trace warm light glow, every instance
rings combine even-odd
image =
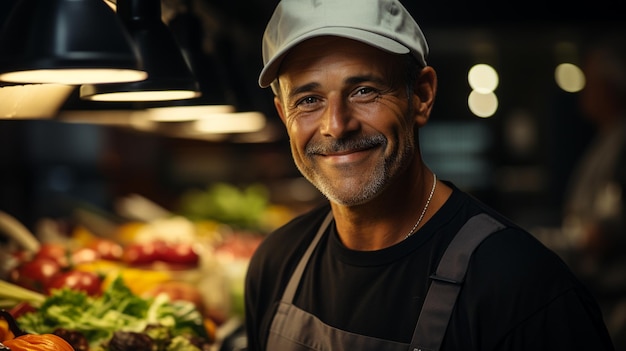
[[[235,112],[229,113],[207,112],[211,110],[231,110],[233,106],[188,106],[189,110],[198,112],[203,111],[204,113],[196,115],[197,120],[191,121],[172,120],[175,127],[168,130],[167,121],[156,121],[151,118],[155,110],[166,109],[179,110],[188,108],[182,106],[133,110],[100,110],[60,111],[56,118],[61,121],[72,123],[81,123],[116,126],[131,127],[138,130],[156,132],[166,130],[170,133],[175,133],[180,136],[187,137],[205,137],[217,134],[236,133],[247,133],[263,131],[266,126],[266,120],[265,115],[259,112]],[[182,124],[186,127],[178,129]]]
[[[194,122],[194,131],[202,133],[244,133],[260,131],[264,128],[266,123],[265,116],[259,112],[240,112],[238,113],[209,114]]]
[[[153,121],[162,122],[185,121],[190,121],[200,119],[203,115],[219,113],[230,113],[236,111],[233,105],[195,105],[193,106],[172,106],[156,108],[151,108],[147,109],[148,118]]]
[[[497,87],[499,83],[499,77],[495,69],[489,65],[485,64],[477,64],[470,69],[468,73],[468,82],[472,89],[479,93],[486,94],[494,91]]]
[[[558,86],[564,91],[573,93],[582,90],[584,87],[586,82],[584,74],[582,70],[577,66],[573,64],[569,63],[562,63],[557,66],[555,70],[555,79]]]
[[[144,113],[145,110],[136,110],[138,111],[130,110],[62,110],[57,114],[56,119],[63,122],[72,123],[102,125],[126,127],[130,125],[135,113]]]
[[[479,117],[486,118],[494,115],[498,107],[498,100],[496,95],[492,92],[485,94],[478,93],[477,91],[472,91],[469,96],[468,101],[468,107],[472,113]]]
[[[21,85],[0,87],[0,118],[49,118],[53,117],[61,106],[66,100],[75,87],[67,85],[53,84],[28,84],[26,85]]]
[[[124,91],[81,96],[81,98],[94,101],[113,102],[125,102],[148,101],[159,101],[176,100],[189,99],[198,97],[202,94],[198,91],[184,90],[166,90],[164,91]]]
[[[115,0],[104,0],[104,3],[110,7],[115,13],[116,11],[117,5]]]
[[[116,83],[131,82],[144,80],[148,77],[147,72],[127,69],[109,69],[101,68],[91,69],[85,68],[83,69],[48,69],[8,72],[0,75],[0,81],[19,83],[44,83],[55,84],[78,85],[85,84]]]

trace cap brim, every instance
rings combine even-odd
[[[273,58],[268,61],[260,74],[258,83],[263,88],[270,86],[273,81],[277,78],[278,72],[283,59],[289,51],[297,45],[308,39],[328,35],[342,37],[359,41],[388,52],[396,54],[406,54],[410,52],[409,48],[405,47],[394,40],[385,36],[360,29],[345,27],[326,27],[305,33],[293,39],[289,40],[289,44],[285,46],[276,52]]]

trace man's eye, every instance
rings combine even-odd
[[[318,99],[312,96],[308,96],[298,100],[297,105],[302,106],[310,105],[315,103],[318,102]]]
[[[373,101],[380,96],[380,90],[370,87],[360,87],[352,91],[351,99],[356,102],[368,102]]]
[[[355,95],[365,95],[373,93],[375,91],[373,88],[367,87],[361,87],[357,89],[356,88],[354,96]]]

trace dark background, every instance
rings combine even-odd
[[[582,4],[545,2],[497,2],[404,1],[405,6],[413,13],[429,41],[431,52],[428,62],[439,72],[439,93],[430,125],[423,131],[424,157],[441,178],[448,179],[529,228],[559,225],[560,208],[569,173],[594,131],[578,111],[577,95],[560,90],[554,83],[553,71],[560,58],[555,50],[559,43],[569,42],[575,49],[570,59],[576,63],[586,44],[609,32],[624,32],[625,20],[617,2],[602,1]],[[112,213],[115,198],[136,192],[169,209],[175,209],[180,195],[186,190],[219,181],[242,185],[261,181],[269,186],[276,201],[292,201],[284,184],[300,176],[292,163],[284,131],[271,143],[194,140],[94,124],[70,124],[52,120],[0,120],[0,209],[13,215],[32,228],[41,217],[66,217],[76,206],[91,206]],[[270,124],[282,128],[273,108],[270,91],[261,89],[255,84],[261,67],[260,44],[263,29],[277,1],[162,0],[164,18],[185,50],[190,53],[192,67],[200,82],[204,96],[212,101],[233,103],[240,111],[260,111],[266,114]],[[472,115],[467,108],[467,69],[480,61],[492,64],[500,72],[500,85],[496,91],[501,107],[492,118],[483,120]],[[522,150],[513,147],[510,134],[520,120],[531,130],[531,138]],[[101,105],[88,106],[74,95],[63,105],[65,110],[97,108]],[[0,0],[0,22],[4,21],[16,0]]]

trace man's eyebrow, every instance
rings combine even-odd
[[[305,92],[313,90],[318,87],[320,86],[320,84],[315,82],[312,82],[296,87],[289,92],[288,97],[290,99],[297,95],[298,95]]]
[[[375,75],[360,75],[358,76],[349,77],[344,81],[346,85],[356,85],[365,82],[373,82],[377,84],[383,84],[384,80],[380,77]]]

